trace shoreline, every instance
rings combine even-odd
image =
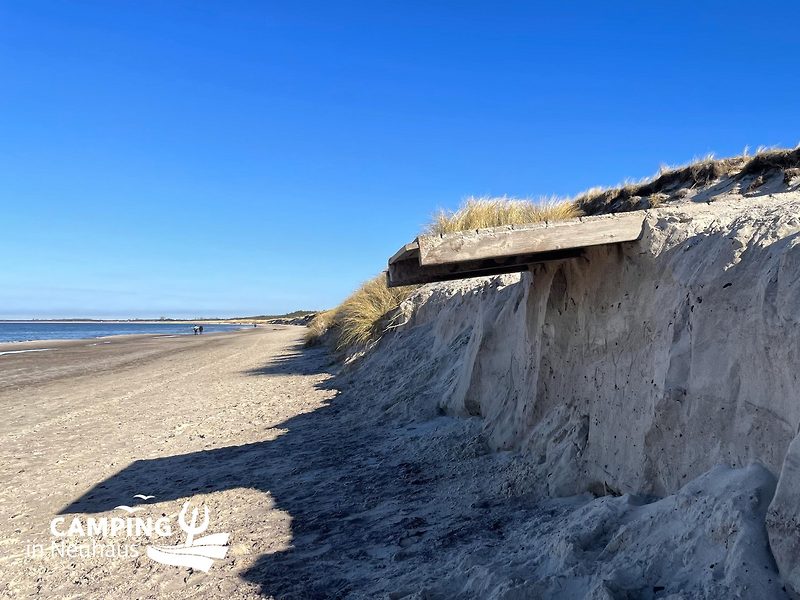
[[[30,344],[61,344],[69,342],[75,342],[77,343],[95,340],[104,340],[112,338],[159,337],[195,337],[192,331],[185,332],[150,332],[122,333],[106,335],[66,338],[36,338],[21,340],[12,340],[0,341],[0,357],[4,350],[11,350],[10,346],[14,346],[14,349],[19,349],[19,345]],[[205,336],[238,332],[256,328],[231,323],[218,325],[230,325],[231,329],[223,331],[206,331],[199,335]],[[144,325],[152,323],[140,323]],[[86,322],[91,324],[96,322]],[[156,322],[151,324],[161,324]],[[9,345],[9,349],[4,347]],[[217,323],[207,323],[210,324],[219,324]],[[180,325],[183,323],[174,323]]]
[[[222,334],[229,334],[249,331],[258,328],[250,328],[245,327],[224,331],[219,331],[205,332],[197,336],[192,333],[128,333],[89,337],[83,338],[50,338],[0,342],[0,356],[3,352],[23,349],[28,350],[20,346],[48,344],[58,347],[73,345],[81,346],[86,343],[99,340],[110,343],[111,339],[124,340],[166,338],[189,338],[215,336]]]
[[[203,320],[169,321],[147,320],[138,321],[128,320],[20,320],[0,320],[0,324],[27,325],[41,324],[46,325],[69,325],[73,324],[96,325],[107,325],[111,324],[130,325],[191,325],[195,324],[210,325],[245,325],[249,323],[265,323],[268,321],[223,321]]]
[[[58,379],[74,377],[94,377],[100,373],[113,374],[142,363],[167,358],[171,361],[186,353],[194,354],[201,348],[211,349],[232,346],[259,338],[259,333],[276,333],[270,328],[246,329],[221,332],[227,335],[216,335],[208,333],[201,335],[124,334],[97,338],[46,340],[0,343],[0,394],[11,387],[26,386],[34,387]],[[289,326],[275,326],[274,329],[295,330]],[[159,364],[153,363],[156,369],[161,368]]]
[[[13,324],[36,324],[40,323],[49,324],[70,324],[74,323],[87,324],[108,324],[112,323],[127,324],[189,324],[193,323],[214,324],[236,324],[237,320],[227,319],[198,319],[194,320],[190,319],[161,320],[157,319],[144,319],[140,320],[134,319],[0,319],[0,324],[6,323]],[[259,320],[249,321],[245,320],[242,322],[255,322]]]
[[[288,316],[284,314],[267,318],[223,318],[217,319],[209,318],[187,319],[168,319],[164,320],[156,319],[93,319],[89,318],[63,319],[0,319],[0,324],[160,324],[164,325],[177,324],[202,324],[225,325],[249,324],[253,323],[266,324],[276,320],[299,318],[308,315]],[[315,311],[306,314],[315,315]]]

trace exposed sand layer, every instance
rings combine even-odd
[[[691,203],[647,211],[642,240],[621,246],[589,248],[583,258],[537,265],[528,273],[426,286],[406,303],[405,326],[393,328],[377,351],[367,356],[361,371],[364,377],[391,378],[397,409],[412,417],[442,410],[450,414],[482,417],[488,442],[496,450],[521,450],[538,465],[548,495],[561,496],[594,488],[665,495],[719,463],[739,467],[758,460],[777,476],[800,424],[797,361],[800,332],[800,192],[711,203]]]
[[[391,317],[394,325],[377,347],[359,360],[357,380],[363,389],[381,388],[387,414],[420,420],[443,414],[479,419],[484,443],[495,452],[512,452],[526,489],[545,498],[584,493],[676,495],[719,464],[733,469],[755,465],[779,481],[775,495],[769,485],[753,496],[759,507],[772,502],[756,528],[768,530],[770,546],[785,585],[800,598],[800,454],[797,356],[800,324],[800,192],[780,177],[767,181],[757,193],[744,196],[731,181],[721,182],[699,198],[646,212],[642,239],[613,248],[589,248],[581,259],[536,265],[529,273],[424,286]],[[718,587],[742,595],[746,588],[727,580],[734,572],[726,568]],[[705,518],[712,523],[720,516],[711,507]]]
[[[414,419],[391,410],[396,403],[412,401],[394,394],[391,381],[372,380],[359,370],[332,377],[330,359],[323,349],[300,350],[301,327],[276,327],[203,338],[113,339],[106,345],[64,344],[57,352],[0,356],[0,405],[4,414],[0,452],[0,593],[7,597],[90,598],[539,598],[784,597],[767,544],[763,518],[776,481],[764,468],[714,469],[664,499],[632,495],[543,499],[527,464],[514,453],[492,451],[482,430],[482,419],[419,414]],[[120,515],[119,504],[145,507],[138,515],[175,516],[185,500],[210,507],[210,533],[230,532],[230,551],[206,573],[158,564],[147,558],[30,558],[25,555],[26,543],[50,544],[49,523],[53,517]],[[132,498],[136,493],[156,496],[147,502]]]

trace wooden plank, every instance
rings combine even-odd
[[[419,262],[420,266],[439,265],[565,250],[605,244],[633,241],[641,236],[645,215],[640,210],[636,212],[580,218],[561,222],[522,226],[512,226],[431,236],[420,236],[417,240],[419,247]]]
[[[417,240],[405,245],[392,256],[389,260],[389,264],[410,258],[410,257],[419,255],[419,246]]]
[[[393,287],[482,276],[516,272],[527,270],[530,264],[579,257],[582,253],[582,249],[570,249],[557,251],[507,257],[498,259],[484,259],[450,264],[421,266],[417,256],[412,256],[403,260],[394,261],[389,264],[387,275],[387,283],[389,287]]]

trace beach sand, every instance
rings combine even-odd
[[[430,373],[425,352],[421,362],[401,345],[377,350],[374,360],[342,369],[323,348],[302,349],[303,327],[269,326],[233,333],[165,338],[142,336],[46,344],[47,352],[0,355],[0,598],[225,598],[480,599],[662,597],[655,592],[692,590],[695,597],[733,597],[731,590],[749,590],[750,597],[786,598],[771,558],[759,505],[739,499],[766,497],[775,479],[762,467],[715,469],[663,499],[627,496],[548,498],[524,455],[489,451],[480,418],[461,418],[421,411],[420,392],[405,384],[409,373]],[[230,534],[228,551],[206,571],[157,563],[145,554],[147,545],[173,546],[187,540],[176,519],[185,502],[209,508],[209,527],[199,536]],[[88,528],[89,518],[164,518],[173,528],[169,537],[152,539],[141,533],[69,538],[92,549],[72,557],[50,530],[52,518],[64,518],[55,530],[61,534],[76,517]],[[712,566],[733,564],[724,579]],[[713,531],[716,522],[724,522],[725,536]],[[138,548],[136,557],[121,546]]]
[[[236,576],[247,570],[260,555],[285,549],[291,540],[290,515],[274,506],[266,482],[260,482],[258,469],[264,467],[264,448],[285,431],[275,427],[288,418],[320,407],[334,392],[314,387],[329,376],[322,374],[294,375],[273,361],[298,343],[304,328],[268,326],[240,332],[198,336],[124,336],[101,339],[2,345],[0,351],[49,348],[42,352],[0,355],[0,482],[0,597],[25,597],[37,594],[50,598],[259,597],[256,584]],[[175,515],[185,499],[210,507],[209,533],[231,533],[228,555],[205,573],[155,563],[147,557],[52,557],[50,520],[63,513],[69,523],[75,515],[126,516],[116,505],[146,506],[135,515]],[[142,554],[147,537],[116,537],[119,543],[139,542]],[[45,556],[27,556],[33,544],[42,544]],[[132,496],[137,494],[156,495],[144,505]],[[170,542],[181,542],[179,530]]]

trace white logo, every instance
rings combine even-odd
[[[188,567],[206,572],[210,569],[215,559],[222,559],[227,555],[229,533],[214,534],[195,539],[195,535],[205,532],[209,524],[209,515],[208,508],[204,506],[204,516],[201,524],[197,524],[198,509],[193,507],[190,524],[185,521],[189,505],[188,500],[183,506],[179,514],[179,524],[181,528],[187,535],[185,543],[172,546],[147,546],[146,551],[147,556],[157,562],[168,565]]]
[[[100,556],[111,558],[134,558],[140,555],[137,541],[126,544],[115,541],[118,537],[155,539],[171,537],[173,530],[171,518],[166,516],[157,518],[136,516],[137,512],[145,509],[141,506],[132,507],[124,504],[114,508],[127,513],[127,517],[74,517],[69,523],[65,517],[57,517],[51,520],[50,531],[54,538],[49,548],[41,544],[29,544],[25,554],[31,557],[45,557],[48,551],[51,556],[90,558]],[[179,527],[186,535],[186,541],[173,546],[152,544],[146,545],[146,555],[154,561],[167,565],[185,567],[207,572],[216,560],[222,559],[227,555],[229,534],[221,533],[195,538],[207,530],[209,525],[209,509],[203,505],[203,520],[198,524],[199,509],[195,507],[191,512],[191,519],[187,522],[190,502],[186,501],[178,514]],[[133,497],[145,501],[155,497],[138,494]]]

